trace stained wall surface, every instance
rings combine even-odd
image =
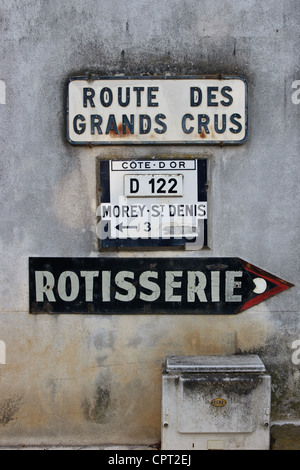
[[[0,358],[0,438],[2,445],[28,444],[148,444],[160,440],[161,365],[167,355],[214,355],[255,353],[260,356],[272,378],[272,423],[299,423],[300,338],[299,291],[299,122],[300,103],[299,40],[300,9],[298,0],[269,1],[247,0],[228,1],[210,0],[141,0],[117,1],[2,0],[0,7],[1,50],[0,55],[0,235],[0,336],[2,351]],[[292,288],[237,315],[216,316],[186,315],[115,315],[29,314],[28,257],[179,256],[168,251],[99,253],[96,231],[97,185],[96,163],[99,159],[157,157],[167,158],[206,157],[209,162],[209,252],[184,252],[185,257],[239,257],[293,284]],[[246,77],[249,87],[249,134],[246,142],[238,146],[119,146],[85,147],[70,145],[65,136],[65,83],[69,77],[93,72],[102,75],[150,76],[220,74]]]

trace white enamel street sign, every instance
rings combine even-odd
[[[174,160],[141,159],[137,160],[108,160],[100,162],[101,203],[96,213],[100,218],[97,233],[105,247],[108,240],[115,240],[118,246],[125,246],[119,242],[129,240],[131,246],[141,246],[136,240],[143,240],[143,246],[149,246],[149,241],[156,240],[164,241],[173,240],[172,245],[185,245],[187,239],[202,247],[204,243],[204,223],[207,219],[206,172],[206,159],[186,159]]]
[[[247,137],[247,110],[248,106],[247,83],[243,77],[203,78],[191,77],[175,77],[154,78],[146,77],[134,78],[94,76],[90,77],[71,77],[66,84],[66,126],[67,138],[70,143],[82,145],[117,144],[180,144],[184,143],[195,144],[234,144],[243,143]]]

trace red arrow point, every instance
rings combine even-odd
[[[275,276],[245,261],[240,259],[240,261],[246,271],[248,271],[255,285],[253,292],[254,296],[250,299],[241,307],[240,311],[245,310],[277,294],[294,286],[294,285]],[[271,288],[268,288],[268,285],[271,285]]]

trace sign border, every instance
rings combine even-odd
[[[140,76],[103,76],[92,73],[88,75],[74,76],[68,78],[65,84],[65,127],[66,139],[70,144],[78,146],[89,146],[89,147],[102,145],[106,146],[143,145],[177,145],[203,145],[207,146],[212,145],[217,145],[221,146],[228,145],[239,145],[244,143],[248,138],[248,83],[246,78],[242,76],[231,76],[219,74],[211,75],[171,76],[150,76],[146,75]],[[195,141],[186,141],[184,140],[180,142],[176,141],[137,141],[120,141],[118,142],[114,140],[102,142],[100,141],[88,141],[76,142],[70,139],[69,132],[69,85],[72,81],[79,80],[95,81],[96,80],[180,80],[206,80],[204,79],[229,80],[242,80],[245,85],[245,135],[243,139],[239,141],[210,141],[208,142],[203,139]]]
[[[100,252],[108,250],[123,249],[143,249],[160,250],[165,248],[172,249],[182,249],[187,245],[187,241],[185,237],[179,238],[170,238],[168,239],[151,238],[147,239],[112,239],[108,238],[104,240],[98,239],[98,249]],[[110,162],[117,161],[149,161],[149,158],[144,156],[133,158],[106,158],[102,159],[98,158],[96,167],[97,175],[97,186],[99,191],[97,197],[97,206],[110,202]],[[205,158],[194,157],[187,159],[196,161],[195,171],[197,172],[198,182],[197,194],[198,202],[208,202],[209,160],[206,156]],[[203,219],[204,229],[204,240],[202,249],[206,249],[209,247],[208,242],[208,219]],[[154,160],[164,160],[168,161],[172,158],[160,158],[157,156]],[[175,160],[187,160],[186,154],[182,157]],[[192,244],[189,246],[192,248]]]

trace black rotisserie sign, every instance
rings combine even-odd
[[[292,286],[292,285],[238,258],[110,258],[29,258],[30,300],[29,313],[133,314],[236,314]]]

